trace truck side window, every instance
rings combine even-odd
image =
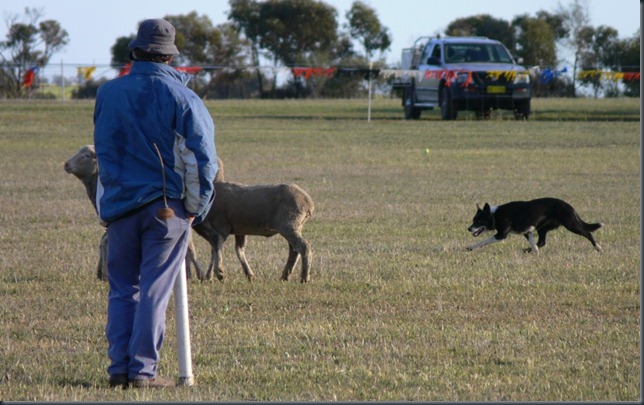
[[[426,63],[429,65],[440,65],[441,57],[441,48],[439,44],[436,44],[434,47],[430,56],[427,60]]]
[[[435,46],[432,52],[431,56],[437,58],[440,62],[441,56],[441,50],[440,45],[435,45]]]

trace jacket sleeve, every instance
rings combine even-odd
[[[215,126],[211,116],[202,101],[195,96],[186,105],[184,109],[177,118],[177,126],[180,156],[184,166],[184,183],[185,196],[184,203],[186,211],[196,216],[193,225],[202,222],[211,207],[215,197],[214,181],[218,168],[215,144]]]

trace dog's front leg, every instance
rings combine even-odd
[[[533,252],[537,255],[539,255],[539,249],[534,239],[533,233],[534,232],[530,231],[525,234],[530,246],[530,248],[527,252]]]
[[[466,248],[469,252],[477,248],[478,248],[494,243],[499,242],[503,239],[498,239],[496,235],[494,235],[477,243]]]

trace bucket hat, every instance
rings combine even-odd
[[[146,19],[139,26],[136,38],[129,43],[128,48],[130,51],[137,48],[149,53],[164,55],[177,55],[180,53],[174,43],[175,37],[175,29],[171,23],[163,19]]]

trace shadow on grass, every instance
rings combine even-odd
[[[61,376],[56,381],[57,385],[63,387],[67,386],[68,387],[73,387],[89,389],[102,388],[108,388],[107,377],[104,384],[98,384],[94,381],[87,379],[88,380],[83,380],[76,378],[72,378]]]

